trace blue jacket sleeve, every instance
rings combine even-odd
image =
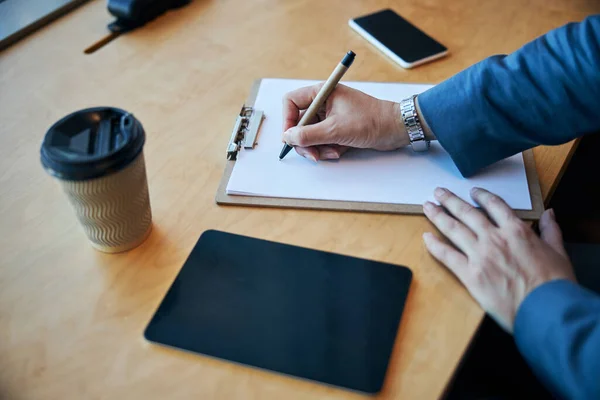
[[[562,398],[571,399],[600,399],[600,296],[570,281],[564,280],[557,280],[542,285],[531,292],[520,306],[515,319],[514,335],[518,348],[533,370],[546,386]]]
[[[422,116],[445,149],[449,152],[458,168],[465,177],[471,175],[483,167],[529,148],[542,144],[551,145],[565,143],[577,137],[600,130],[600,19],[600,15],[589,17],[580,23],[572,23],[552,31],[526,45],[508,56],[493,56],[461,72],[420,95],[418,101]]]

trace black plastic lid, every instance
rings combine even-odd
[[[66,116],[51,126],[45,136],[40,151],[42,164],[49,173],[61,179],[70,180],[83,180],[101,177],[115,172],[123,168],[133,161],[142,150],[145,140],[145,133],[141,124],[133,115],[121,109],[109,107],[98,107],[81,110]]]

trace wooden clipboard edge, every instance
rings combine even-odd
[[[423,215],[422,205],[363,202],[334,201],[330,200],[317,200],[299,199],[232,195],[227,195],[226,189],[236,160],[228,160],[215,197],[216,203],[220,205],[232,205],[279,208],[294,208],[333,211],[349,211],[419,215]],[[516,214],[523,220],[538,220],[544,210],[544,205],[532,150],[526,150],[523,154],[524,162],[532,206],[532,210],[515,210]],[[253,106],[262,80],[258,79],[254,82],[245,106]]]
[[[530,149],[523,152],[524,163],[532,206],[532,210],[516,210],[517,215],[522,219],[527,220],[535,221],[539,220],[545,208],[542,194],[536,167],[533,150]]]

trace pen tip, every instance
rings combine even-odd
[[[352,51],[348,51],[348,52],[344,57],[341,62],[341,64],[347,68],[349,68],[353,62],[355,58],[355,53]]]

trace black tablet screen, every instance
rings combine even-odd
[[[381,389],[402,313],[412,274],[407,268],[215,231],[207,231],[200,238],[145,331],[145,337],[150,341],[236,362],[365,392],[374,393]]]

